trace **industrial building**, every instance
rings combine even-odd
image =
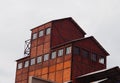
[[[31,77],[38,79],[50,80],[49,81],[48,83],[65,83],[63,82],[70,83],[68,82],[77,83],[84,83],[79,80],[77,82],[78,77],[85,75],[85,74],[93,72],[107,68],[106,67],[107,57],[109,54],[103,47],[93,36],[87,37],[85,37],[86,33],[71,17],[67,17],[69,18],[65,18],[51,21],[41,25],[32,29],[31,30],[31,38],[24,43],[26,43],[25,48],[25,52],[24,50],[25,57],[22,58],[17,60],[16,74],[15,83],[32,83],[29,81]],[[41,83],[47,83],[45,82],[40,82]],[[36,83],[40,83],[38,82],[36,82]]]

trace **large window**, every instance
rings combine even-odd
[[[30,65],[34,65],[35,63],[35,58],[34,58],[32,60],[31,58],[31,62]]]
[[[39,32],[39,37],[42,37],[44,35],[44,31],[42,30],[40,31]]]
[[[44,61],[47,61],[49,58],[49,54],[45,54],[44,57]]]
[[[97,55],[94,53],[92,53],[91,56],[91,60],[93,61],[97,61]]]
[[[63,49],[59,49],[61,50],[58,50],[58,56],[63,56]]]
[[[24,66],[24,67],[28,67],[29,65],[29,61],[25,61]]]
[[[105,58],[101,56],[100,58],[99,56],[99,63],[104,64],[105,62]]]
[[[86,50],[82,50],[82,56],[85,57],[89,57],[89,52]]]
[[[32,36],[32,38],[33,40],[37,38],[37,33],[34,33]]]
[[[56,51],[55,51],[51,53],[51,59],[52,59],[56,58]]]
[[[66,50],[66,54],[70,54],[71,52],[71,47],[67,47]]]
[[[42,56],[38,56],[40,57],[37,57],[37,63],[41,63],[42,61]]]
[[[80,48],[75,46],[73,49],[73,54],[78,55],[80,55]]]
[[[46,31],[46,35],[50,34],[51,32],[51,28],[47,28]]]
[[[18,68],[16,69],[21,69],[22,67],[22,63],[18,63]]]

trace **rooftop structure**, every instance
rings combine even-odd
[[[84,32],[82,28],[70,17],[68,18],[60,19],[51,21],[39,26],[32,29],[31,30],[31,39],[27,41],[26,40],[25,50],[24,52],[26,57],[24,57],[20,59],[17,60],[16,77],[15,83],[29,83],[29,77],[31,76],[48,80],[58,83],[62,83],[67,82],[71,80],[73,80],[73,83],[76,83],[76,77],[92,72],[107,68],[106,67],[107,57],[109,54],[102,46],[93,36],[87,37],[85,37],[86,32]]]

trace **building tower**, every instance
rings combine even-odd
[[[70,17],[68,18],[60,19],[51,21],[35,28],[31,29],[31,35],[30,44],[28,41],[27,47],[31,46],[30,47],[25,49],[25,54],[27,54],[27,56],[18,60],[17,59],[16,78],[15,83],[28,83],[29,77],[30,76],[32,76],[49,80],[53,81],[57,83],[63,83],[68,81],[73,80],[77,77],[82,75],[88,73],[106,68],[106,63],[107,59],[106,59],[109,54],[108,53],[99,43],[93,36],[87,37],[85,37],[85,33],[86,34],[78,24]],[[73,83],[75,83],[74,80]]]

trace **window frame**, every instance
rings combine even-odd
[[[101,56],[100,56],[98,61],[100,62],[98,63],[105,64],[105,57]]]
[[[91,60],[95,62],[97,61],[97,54],[95,53],[91,53]]]
[[[30,65],[34,65],[36,61],[35,57],[34,59],[33,57],[30,61]]]
[[[44,61],[48,61],[49,59],[49,54],[45,54],[43,60]]]
[[[44,35],[44,30],[40,30],[39,33],[39,37],[45,36]],[[41,34],[41,32],[42,32],[42,33]]]
[[[73,49],[73,54],[76,55],[80,55],[81,51],[81,48],[77,46],[74,46]],[[76,49],[77,49],[77,50],[76,51]]]
[[[24,68],[28,67],[29,65],[29,60],[26,60],[24,63]]]
[[[47,27],[49,28],[46,28],[45,33],[47,35],[51,34],[51,27]]]
[[[51,54],[51,59],[55,59],[57,56],[57,52],[55,51],[54,50]]]
[[[64,54],[64,49],[62,48],[63,49],[59,49],[58,52],[58,57],[65,55]],[[61,52],[62,52],[62,53],[61,54]]]
[[[19,64],[18,62],[17,69],[22,69],[23,67],[23,63],[21,61]]]
[[[41,63],[42,61],[42,56],[38,56],[37,59],[37,63]],[[39,58],[40,58],[40,59],[39,60]]]
[[[33,33],[32,36],[32,40],[38,39],[37,38],[38,33],[36,32],[37,33]]]
[[[82,49],[82,56],[86,58],[89,58],[89,54],[90,54],[88,50],[84,49]]]
[[[73,47],[70,46],[66,47],[65,52],[66,56],[67,55],[72,53],[72,48]]]

